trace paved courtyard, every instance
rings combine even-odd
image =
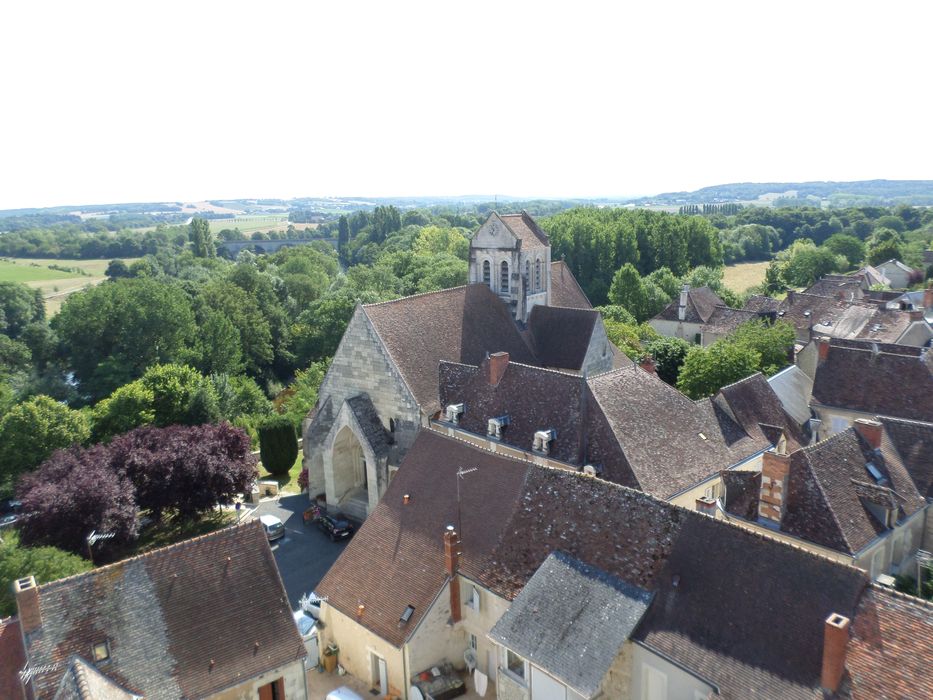
[[[293,609],[297,608],[299,598],[304,594],[314,590],[327,571],[342,552],[347,542],[334,543],[316,526],[303,524],[302,513],[310,506],[307,494],[287,494],[278,498],[264,501],[252,512],[251,517],[256,518],[265,514],[277,516],[285,524],[286,534],[283,538],[271,543],[275,558]]]

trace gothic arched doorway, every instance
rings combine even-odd
[[[367,490],[367,467],[361,444],[353,432],[348,426],[344,426],[338,433],[334,440],[332,454],[334,493],[338,501],[355,489]]]

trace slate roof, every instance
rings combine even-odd
[[[805,425],[811,416],[810,403],[813,380],[796,365],[792,365],[768,378],[768,383],[780,401],[786,413],[799,425]]]
[[[547,367],[575,370],[580,370],[583,365],[593,332],[600,315],[594,310],[535,305],[529,315],[528,324],[532,348],[538,364]],[[609,353],[608,340],[605,348]]]
[[[347,403],[356,418],[362,432],[362,437],[367,440],[375,455],[379,457],[386,455],[390,447],[390,439],[369,396],[362,394],[347,399]]]
[[[827,326],[826,323],[833,324],[850,306],[857,305],[864,309],[863,313],[869,314],[876,306],[867,303],[843,301],[835,297],[815,295],[799,292],[789,292],[781,304],[778,312],[778,316],[794,323],[798,338],[806,337],[811,326],[822,325],[831,329],[832,325]],[[823,331],[827,334],[836,335],[830,331]],[[810,312],[810,317],[805,316],[805,312]]]
[[[17,618],[0,619],[0,698],[15,700],[25,699],[18,674],[24,667],[26,658],[23,646],[20,625]]]
[[[567,264],[563,261],[551,262],[550,271],[550,301],[553,306],[570,308],[587,309],[593,308],[591,303]]]
[[[467,286],[433,292],[376,304],[364,305],[363,310],[420,406],[430,415],[438,410],[437,364],[442,360],[479,364],[487,353],[506,351],[517,361],[534,364],[533,355],[521,336],[506,306],[485,284],[472,284]]]
[[[546,234],[537,224],[533,218],[527,212],[523,211],[519,214],[498,215],[500,219],[508,228],[521,242],[522,250],[528,250],[534,248],[545,248],[549,247],[549,240]]]
[[[595,567],[587,565],[559,551],[554,551],[547,557],[490,632],[489,637],[504,645],[588,698],[598,693],[604,677],[621,649],[645,614],[653,596],[650,592],[629,584]]]
[[[382,498],[315,590],[327,599],[327,604],[356,620],[358,604],[366,606],[360,624],[397,647],[402,645],[415,630],[448,579],[444,568],[443,533],[448,524],[457,524],[456,478],[458,468],[479,470],[464,477],[461,486],[461,572],[475,579],[480,576],[506,522],[515,508],[530,464],[473,448],[463,441],[422,429]],[[400,626],[399,619],[409,604],[416,608],[408,623]],[[403,494],[410,494],[409,505],[403,503]]]
[[[883,435],[881,452],[877,454],[853,427],[814,445],[798,450],[792,454],[781,530],[818,544],[849,554],[856,554],[888,529],[867,507],[866,502],[881,504],[890,503],[898,507],[898,522],[924,508],[924,500],[917,491],[904,465],[887,436]],[[886,480],[877,485],[865,465],[870,461]]]
[[[57,689],[67,669],[61,661],[88,654],[94,643],[109,641],[111,659],[99,669],[122,688],[152,700],[204,697],[301,658],[307,654],[289,610],[287,597],[261,524],[256,521],[231,527],[85,573],[38,586],[42,631],[32,637],[27,651],[31,668],[52,667],[34,678],[39,697],[50,697]],[[263,611],[244,625],[244,615],[247,610]]]
[[[63,675],[57,691],[53,700],[140,700],[142,696],[130,692],[118,685],[100,671],[92,664],[79,657],[74,657]]]
[[[554,429],[558,435],[550,446],[550,457],[575,464],[581,464],[584,445],[582,430],[588,392],[584,379],[580,376],[528,366],[510,361],[498,384],[493,386],[488,383],[486,372],[488,364],[485,360],[480,367],[444,362],[440,363],[440,391],[442,404],[464,403],[465,409],[459,418],[458,427],[463,430],[486,436],[488,419],[508,415],[511,423],[503,432],[502,442],[524,450],[532,450],[535,431]]]
[[[726,306],[723,300],[709,287],[689,288],[687,295],[687,302],[684,323],[705,324],[712,315],[717,306]],[[679,321],[679,312],[680,294],[678,294],[667,307],[655,316],[653,320],[662,320]]]
[[[846,659],[847,672],[839,692],[839,697],[855,700],[874,700],[886,698],[933,698],[933,676],[929,671],[930,660],[933,656],[933,607],[930,603],[873,585],[861,599],[856,617],[852,624]]]
[[[874,415],[881,415],[923,421],[933,421],[933,356],[923,348],[898,348],[895,352],[883,347],[874,353],[871,343],[845,344],[830,341],[828,356],[817,365],[812,392],[813,400],[821,405],[848,409]]]
[[[897,419],[880,417],[891,449],[895,451],[904,465],[920,495],[925,498],[933,499],[933,423]]]

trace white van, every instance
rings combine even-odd
[[[279,539],[285,535],[285,530],[283,522],[277,517],[270,515],[261,515],[259,519],[265,531],[267,537],[270,542]]]

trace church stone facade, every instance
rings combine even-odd
[[[362,520],[375,506],[422,426],[444,409],[439,403],[438,368],[441,360],[478,365],[490,353],[507,351],[514,362],[590,374],[611,370],[621,355],[608,341],[600,316],[592,308],[564,263],[551,263],[548,238],[527,213],[512,215],[491,214],[470,243],[470,282],[467,286],[357,307],[319,390],[319,401],[303,423],[304,466],[309,470],[309,496],[324,494],[329,509],[339,509]],[[552,294],[567,306],[549,307]]]

